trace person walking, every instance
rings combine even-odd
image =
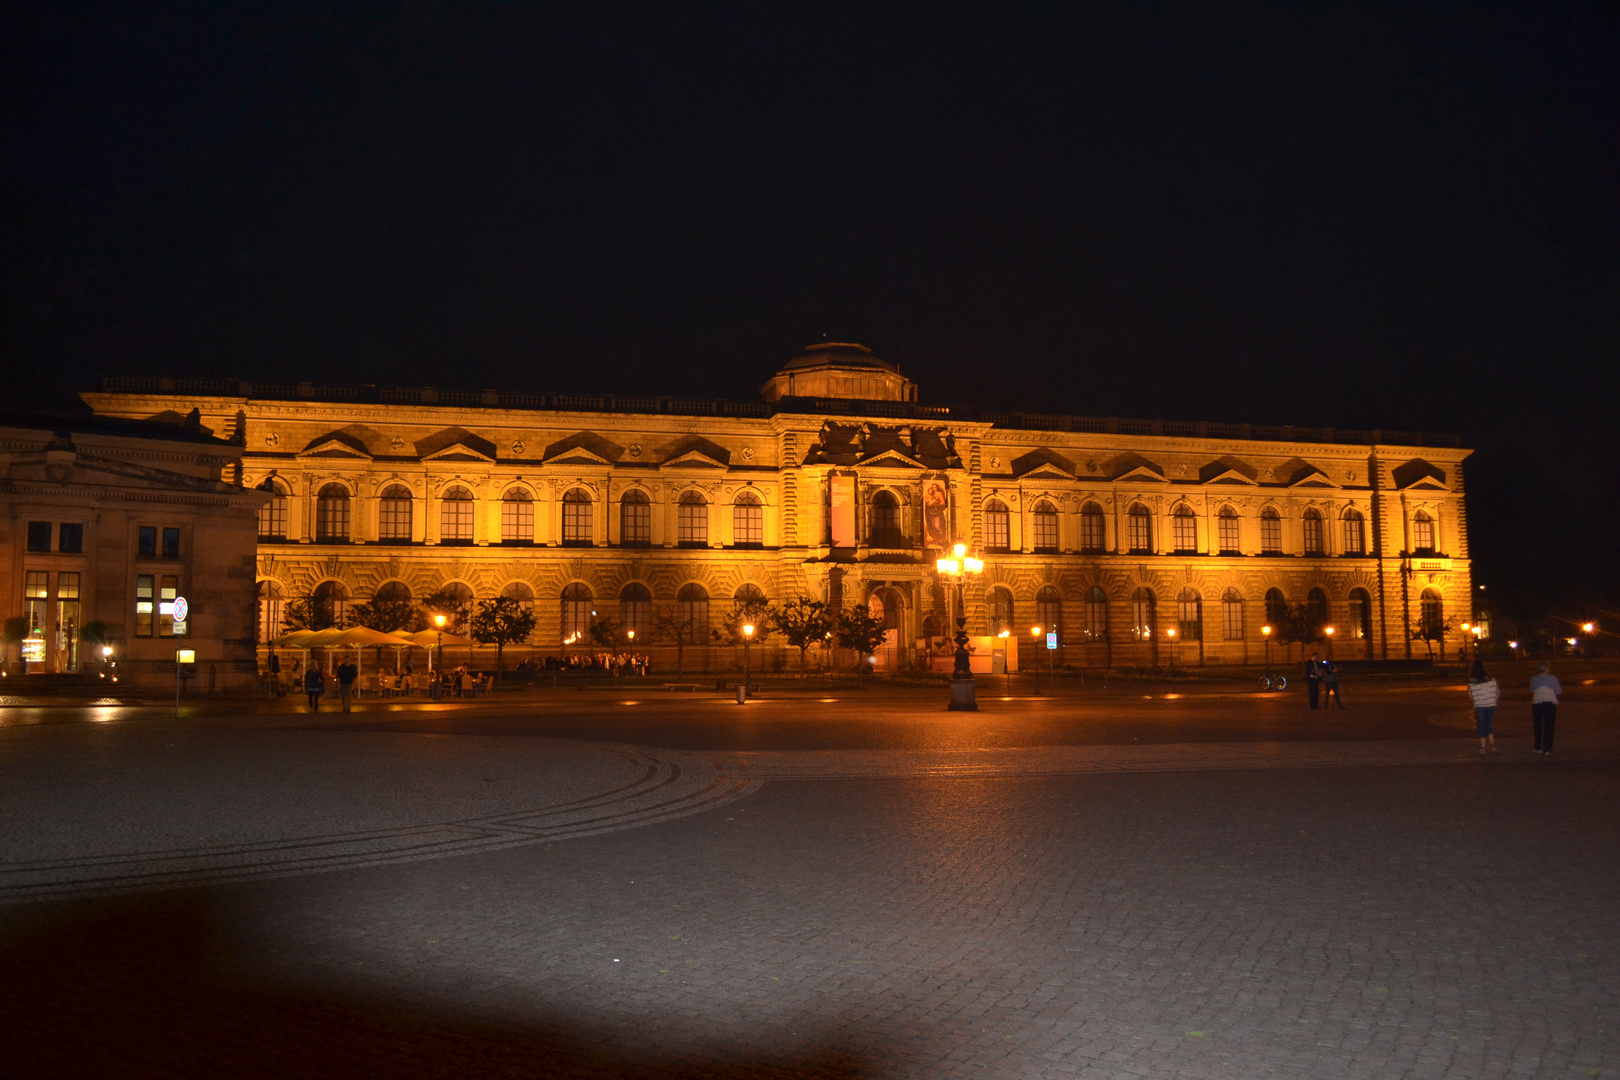
[[[1499,700],[1499,688],[1495,679],[1489,676],[1482,661],[1476,660],[1472,667],[1468,688],[1476,719],[1476,733],[1480,740],[1479,754],[1497,751],[1493,730],[1494,713]]]
[[[1540,661],[1537,675],[1531,678],[1534,753],[1547,755],[1552,752],[1554,730],[1558,701],[1562,691],[1558,678],[1550,673],[1548,661]]]
[[[338,665],[335,673],[339,684],[342,712],[347,713],[351,712],[351,703],[354,684],[358,676],[358,667],[352,663],[346,662]]]
[[[269,652],[268,659],[269,682],[271,693],[277,697],[281,697],[283,693],[281,683],[281,673],[282,669],[279,656],[273,647]]]
[[[1325,672],[1318,653],[1313,652],[1305,667],[1305,673],[1308,693],[1309,707],[1313,710],[1318,709],[1321,688]]]
[[[1325,710],[1328,706],[1328,702],[1334,702],[1340,710],[1345,708],[1342,702],[1340,673],[1336,662],[1330,658],[1323,661],[1325,697],[1322,705]]]
[[[305,673],[304,682],[304,690],[308,698],[310,712],[317,712],[319,699],[324,694],[325,682],[324,674],[318,665],[311,664]]]

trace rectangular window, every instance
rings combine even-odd
[[[1105,529],[1104,516],[1100,513],[1088,513],[1082,513],[1082,548],[1088,553],[1098,553],[1104,550],[1104,533]]]
[[[412,530],[412,502],[409,498],[385,497],[379,502],[379,540],[403,543],[410,543]]]
[[[138,533],[138,553],[139,557],[155,558],[157,554],[157,528],[148,526],[140,526]]]
[[[1034,517],[1035,533],[1035,549],[1039,552],[1056,552],[1058,548],[1058,517],[1057,513],[1037,512]]]
[[[138,575],[136,585],[135,624],[135,637],[152,637],[155,623],[154,592],[154,575]]]
[[[1004,552],[1010,550],[1010,513],[1004,510],[987,510],[984,515],[986,546],[989,551]]]
[[[1322,519],[1309,513],[1303,520],[1303,536],[1305,551],[1307,555],[1322,555],[1324,550],[1324,527]]]
[[[83,534],[84,526],[79,523],[60,523],[58,531],[58,549],[61,553],[74,554],[81,554],[83,550]]]
[[[1244,633],[1243,605],[1241,601],[1225,601],[1223,605],[1224,639],[1228,641],[1243,641]]]
[[[29,521],[27,527],[27,550],[31,552],[48,553],[51,549],[51,543],[52,523],[47,521]]]
[[[533,503],[526,499],[520,501],[509,499],[501,502],[501,528],[502,542],[508,544],[528,544],[533,542]]]
[[[565,498],[563,505],[563,543],[567,545],[589,546],[592,542],[592,503],[585,501],[573,501]]]
[[[1128,515],[1128,521],[1129,545],[1132,553],[1149,553],[1151,549],[1151,525],[1149,516],[1145,513],[1133,513]]]
[[[176,559],[180,557],[180,528],[165,527],[162,531],[162,557],[166,559]]]
[[[80,618],[80,574],[76,572],[63,572],[58,574],[57,593],[58,604],[57,639],[58,648],[65,653],[65,671],[76,671],[78,666],[78,641]]]
[[[683,502],[678,505],[677,536],[680,546],[707,546],[708,507],[706,503]]]
[[[1200,641],[1202,634],[1201,611],[1201,602],[1196,600],[1178,600],[1178,633],[1183,641]]]
[[[763,506],[751,504],[739,504],[734,507],[734,543],[740,547],[761,547],[763,543]]]
[[[626,546],[648,546],[651,541],[651,506],[645,501],[635,501],[627,496],[621,504],[621,528],[620,543]]]
[[[1344,555],[1363,555],[1365,551],[1365,543],[1364,524],[1363,519],[1359,518],[1346,518],[1343,523],[1344,541]]]
[[[1175,514],[1173,518],[1173,538],[1175,550],[1179,553],[1194,553],[1197,549],[1197,536],[1196,517],[1191,514]]]
[[[163,575],[160,580],[158,602],[158,628],[160,637],[172,637],[174,633],[174,601],[178,595],[178,578],[173,575]]]
[[[48,573],[41,571],[27,571],[25,575],[25,607],[24,614],[27,620],[27,638],[41,639],[45,637],[48,602]]]
[[[1106,641],[1107,635],[1108,616],[1106,599],[1088,599],[1086,606],[1086,635],[1088,640],[1094,642]]]
[[[1262,551],[1266,554],[1280,554],[1282,550],[1281,523],[1280,518],[1276,516],[1262,516],[1261,522],[1262,532]]]
[[[1219,547],[1222,553],[1237,553],[1239,549],[1239,519],[1235,516],[1223,516],[1218,519],[1219,535]]]

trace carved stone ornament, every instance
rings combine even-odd
[[[998,456],[992,456],[989,460],[990,468],[993,470],[999,470],[1001,462]]]
[[[1086,466],[1087,472],[1096,473],[1099,467],[1095,459],[1087,461]]]
[[[390,440],[390,447],[396,451],[402,451],[406,444],[404,439],[400,436],[396,436]]]
[[[1346,476],[1349,481],[1356,481],[1356,471],[1352,469],[1347,471]]]
[[[644,450],[641,444],[637,443],[632,443],[626,451],[631,458],[638,459],[643,455]]]
[[[751,447],[744,447],[740,452],[741,458],[745,461],[752,461],[755,457],[755,450]]]
[[[275,447],[280,444],[281,438],[279,434],[275,432],[269,432],[264,437],[266,446]]]
[[[1188,472],[1188,467],[1184,462],[1175,466],[1175,473],[1178,475],[1185,476]]]
[[[526,449],[526,444],[521,440],[513,441],[511,449],[513,453],[520,455],[524,453]]]

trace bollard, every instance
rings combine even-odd
[[[736,693],[736,702],[740,705],[745,703],[747,698],[747,689],[745,685],[739,684],[735,687]]]

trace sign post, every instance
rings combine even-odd
[[[194,650],[177,647],[176,654],[175,707],[175,719],[179,718],[183,666],[196,662]],[[174,634],[177,639],[184,636],[189,608],[187,600],[182,596],[176,596],[171,606]]]

